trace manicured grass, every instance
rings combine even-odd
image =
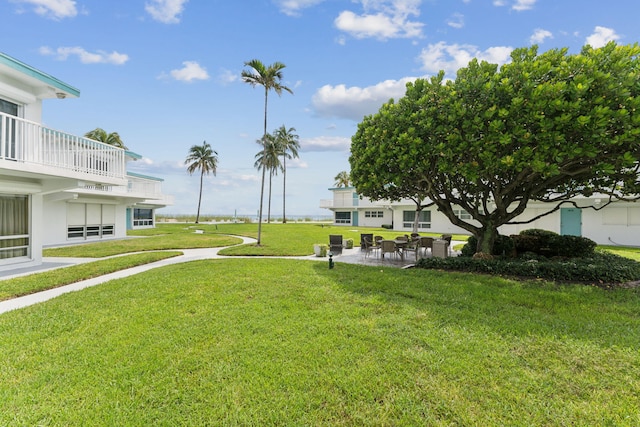
[[[137,266],[180,255],[183,252],[171,251],[152,252],[123,256],[66,267],[53,270],[5,280],[0,280],[0,300],[5,300],[61,286]]]
[[[640,425],[640,363],[640,293],[638,289],[605,290],[584,286],[557,286],[542,282],[517,282],[493,277],[423,270],[385,269],[338,263],[332,271],[323,263],[288,260],[239,259],[194,262],[166,267],[69,294],[45,303],[0,315],[0,425],[342,425],[347,426],[388,425]]]
[[[623,257],[632,259],[636,261],[640,262],[640,247],[630,248],[626,247],[614,246],[598,246],[598,250],[606,251]]]
[[[192,230],[186,230],[184,224],[181,231],[160,228],[148,233],[149,237],[145,237],[106,241],[45,249],[42,254],[47,257],[94,257],[99,258],[118,254],[145,251],[197,248],[207,248],[228,246],[243,243],[239,238],[212,234],[197,234]]]

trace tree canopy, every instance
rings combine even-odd
[[[499,227],[514,222],[531,200],[553,203],[547,213],[559,209],[560,205],[579,195],[606,194],[610,200],[639,197],[640,187],[638,176],[640,160],[640,49],[638,45],[619,46],[612,42],[598,50],[586,45],[579,54],[569,55],[567,49],[555,49],[539,54],[536,46],[513,50],[510,63],[501,66],[473,60],[458,72],[455,80],[445,81],[443,72],[429,80],[421,79],[407,85],[406,95],[397,102],[389,101],[375,114],[364,118],[352,139],[351,156],[351,179],[358,192],[375,200],[384,199],[398,200],[410,194],[424,194],[451,222],[478,237],[478,252],[490,253]],[[458,206],[467,211],[474,220],[460,220],[453,211]]]
[[[87,132],[84,136],[88,138],[114,146],[120,148],[127,150],[128,148],[126,147],[121,139],[120,135],[116,132],[107,133],[104,129],[98,127],[91,131]]]

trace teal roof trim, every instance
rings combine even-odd
[[[138,160],[142,158],[143,156],[131,151],[127,150],[125,150],[125,155],[135,160]]]
[[[1,52],[0,53],[0,63],[31,77],[38,79],[46,84],[68,93],[79,98],[80,93],[79,89],[67,84],[56,78],[48,74],[38,70],[24,63]]]
[[[338,190],[353,190],[356,188],[352,186],[347,186],[349,187],[334,187],[327,189],[331,191]]]
[[[135,177],[139,178],[152,180],[162,182],[164,181],[164,179],[150,176],[136,173],[132,172],[127,172],[127,176]]]

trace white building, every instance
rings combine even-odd
[[[41,123],[43,100],[79,97],[79,90],[49,75],[0,52],[0,270],[41,264],[43,246],[83,241],[124,237],[128,228],[154,226],[155,209],[174,203],[172,197],[162,194],[161,179],[127,172],[126,163],[140,159],[140,155],[79,136],[44,127]]]
[[[605,197],[594,196],[590,198],[577,198],[573,200],[580,208],[568,205],[557,211],[528,224],[501,226],[498,231],[504,235],[518,234],[522,230],[534,228],[550,230],[560,234],[583,236],[603,245],[640,246],[640,202],[615,202],[600,210],[589,209],[589,205],[596,207],[605,202]],[[320,201],[320,207],[331,210],[334,214],[334,224],[355,227],[376,227],[389,226],[394,230],[406,232],[413,230],[416,205],[410,199],[398,202],[378,201],[374,202],[367,198],[359,196],[354,187],[329,188],[333,195],[333,199]],[[470,234],[465,230],[453,225],[445,215],[432,206],[423,210],[419,219],[419,231],[426,232]],[[537,202],[532,202],[516,220],[521,221],[528,220],[550,210],[554,205]],[[471,220],[470,215],[462,209],[456,212],[463,220]]]

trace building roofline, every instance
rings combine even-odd
[[[67,94],[76,97],[80,97],[80,90],[50,75],[24,63],[0,51],[0,64],[4,65],[32,78],[34,78]]]
[[[154,177],[146,175],[128,171],[127,174],[127,176],[129,176],[146,179],[163,182],[165,180],[164,179],[156,177]]]

